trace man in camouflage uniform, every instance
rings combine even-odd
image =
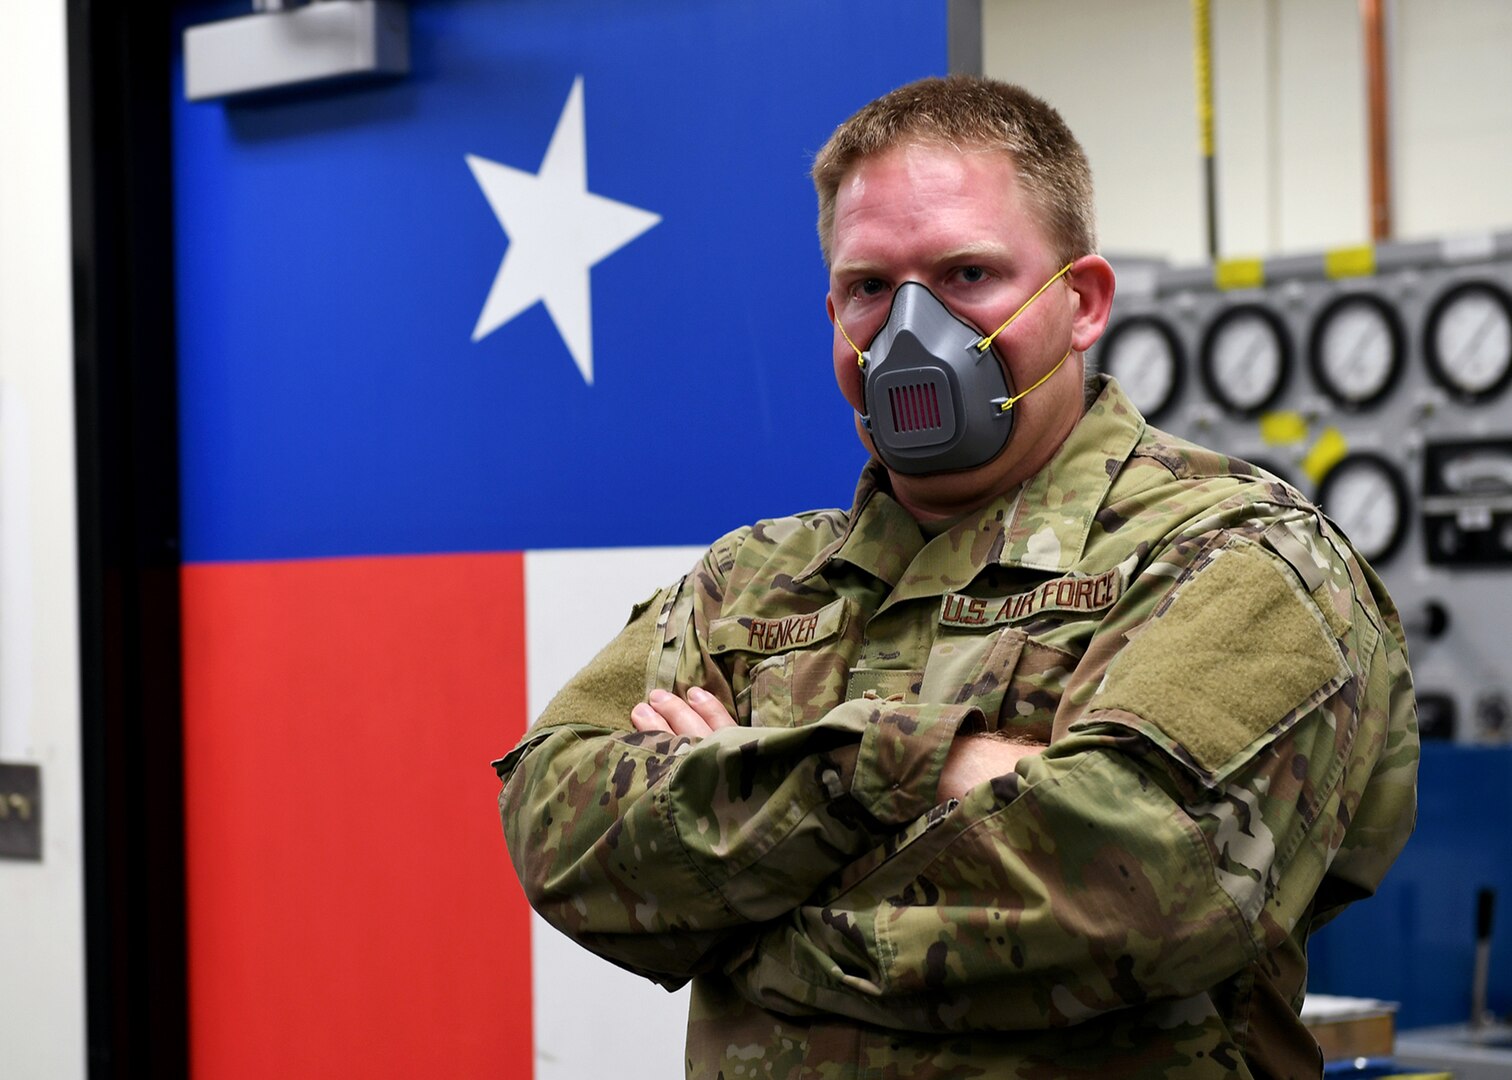
[[[870,462],[850,508],[763,522],[720,539],[688,575],[633,611],[628,626],[559,696],[499,769],[505,837],[530,900],[548,921],[594,952],[670,988],[693,981],[686,1073],[695,1078],[1318,1076],[1321,1055],[1299,1019],[1310,931],[1374,889],[1411,830],[1418,744],[1400,620],[1375,575],[1313,506],[1269,474],[1150,428],[1111,379],[1082,380],[1082,357],[1107,323],[1113,272],[1092,250],[1089,174],[1081,150],[1052,109],[1014,87],[957,77],[911,85],[873,103],[839,129],[815,162],[840,389],[861,410],[861,379],[852,345],[877,333],[898,284],[917,280],[973,326],[997,326],[1062,265],[1071,265],[998,343],[1015,386],[1045,383],[1022,401],[1006,449],[979,469],[907,476]]]

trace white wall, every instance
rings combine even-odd
[[[535,1080],[577,1080],[584,1077],[613,1076],[618,1080],[654,1080],[681,1075],[690,994],[686,987],[671,998],[665,991],[590,954],[533,914],[532,923]],[[557,691],[624,627],[632,606],[694,567],[704,551],[696,547],[529,551],[525,559],[528,690],[528,714],[534,722]],[[551,597],[550,604],[531,604],[531,598]],[[577,612],[571,621],[560,618],[561,610]],[[591,1026],[578,1021],[583,1015],[595,1017]]]
[[[1370,242],[1366,81],[1358,0],[1214,0],[1211,6],[1220,203],[1220,254],[1226,257],[1312,251]],[[1097,183],[1101,246],[1104,252],[1159,255],[1184,263],[1206,260],[1207,248],[1195,102],[1192,17],[1190,0],[983,0],[984,71],[1023,84],[1056,104],[1088,150]],[[1395,237],[1408,240],[1512,225],[1512,63],[1512,5],[1503,0],[1387,0]]]
[[[1512,225],[1512,72],[1512,4],[1498,0],[1397,0],[1396,39],[1396,127],[1399,149],[1395,155],[1400,233],[1414,237]]]
[[[32,0],[7,6],[0,41],[0,760],[41,764],[45,857],[40,863],[0,860],[0,1072],[6,1076],[72,1080],[85,1076],[84,973],[76,559],[65,10],[63,0]]]

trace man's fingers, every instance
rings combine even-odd
[[[632,710],[630,718],[637,732],[660,731],[671,733],[672,729],[660,715],[646,703],[637,704]]]
[[[722,727],[733,726],[735,722],[719,699],[701,688],[696,687],[689,690],[686,700],[664,690],[653,690],[647,701],[638,705],[631,711],[631,719],[637,731],[666,731],[675,734],[702,737]]]
[[[718,698],[699,687],[693,687],[688,691],[687,700],[691,706],[713,730],[735,725],[735,721]]]
[[[710,734],[711,728],[701,715],[681,698],[664,690],[651,691],[647,702],[667,723],[672,732],[681,735],[700,737]]]

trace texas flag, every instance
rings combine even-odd
[[[847,503],[863,457],[833,380],[808,166],[835,123],[886,89],[945,68],[944,2],[481,0],[417,0],[409,5],[413,72],[404,80],[233,103],[173,103],[182,511],[191,1054],[195,1076],[217,1080],[277,1077],[665,1077],[679,1075],[685,1003],[586,954],[531,916],[505,856],[490,762],[512,746],[557,687],[623,624],[631,605],[689,568],[713,538],[758,518]],[[244,10],[220,3],[180,6],[184,26]]]

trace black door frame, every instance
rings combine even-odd
[[[88,1073],[91,1078],[188,1076],[188,1048],[180,621],[178,434],[173,261],[171,130],[172,19],[168,3],[66,0],[70,136],[77,483]]]

